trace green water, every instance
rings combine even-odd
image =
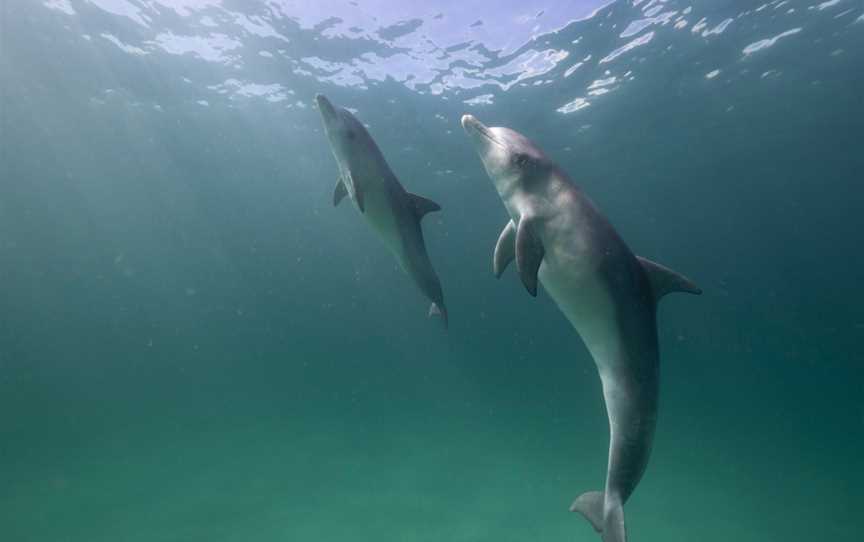
[[[630,541],[856,541],[861,539],[864,474],[864,287],[864,187],[864,6],[854,0],[769,2],[617,2],[580,21],[600,3],[512,2],[469,8],[448,0],[410,8],[399,3],[82,0],[3,0],[0,11],[0,540],[12,542],[363,541],[599,541],[587,521],[566,511],[574,496],[603,485],[609,434],[596,369],[584,346],[545,292],[531,299],[511,269],[498,281],[491,274],[491,252],[507,214],[458,122],[467,111],[489,125],[507,125],[531,137],[585,189],[635,252],[688,274],[706,291],[701,297],[669,296],[660,306],[661,410],[654,450],[646,475],[625,507]],[[337,170],[311,99],[317,91],[358,112],[406,188],[438,202],[444,210],[424,220],[424,234],[451,313],[448,333],[426,317],[427,303],[353,207],[330,205]]]

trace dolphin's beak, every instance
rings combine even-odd
[[[335,107],[332,104],[323,94],[316,94],[315,99],[317,105],[320,113],[326,124],[327,123],[335,119],[337,115]]]
[[[501,146],[502,144],[483,123],[470,114],[462,115],[461,122],[463,128],[470,137],[474,140],[475,144],[481,144],[494,143]]]
[[[471,136],[475,136],[480,134],[482,130],[486,131],[486,127],[478,120],[473,116],[469,114],[466,114],[461,117],[461,123],[465,131]]]

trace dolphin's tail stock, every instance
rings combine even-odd
[[[436,316],[440,317],[444,326],[445,330],[448,328],[448,319],[447,310],[443,303],[432,302],[429,309],[428,315],[429,317]]]
[[[601,536],[603,542],[626,542],[626,532],[624,522],[623,506],[620,499],[611,500],[607,505],[604,492],[592,491],[580,495],[573,503],[569,510],[573,512],[578,512],[584,516]]]

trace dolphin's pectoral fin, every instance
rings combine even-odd
[[[642,257],[636,256],[645,271],[647,275],[653,291],[655,300],[658,301],[664,296],[669,293],[676,292],[684,292],[698,295],[702,293],[701,289],[689,279],[664,266]]]
[[[413,206],[416,216],[420,219],[427,214],[431,212],[440,211],[441,207],[436,202],[418,195],[409,193],[408,196],[409,200]]]
[[[493,259],[493,271],[497,279],[500,278],[506,268],[515,257],[516,227],[511,219],[500,233],[494,252]]]
[[[604,493],[599,491],[592,491],[581,494],[570,506],[570,512],[578,512],[586,518],[597,532],[603,532],[604,514]]]
[[[517,229],[515,243],[515,253],[517,266],[521,279],[529,294],[536,297],[538,282],[538,271],[545,252],[542,242],[534,233],[532,227],[533,219],[524,216],[520,221]]]
[[[333,198],[333,203],[334,207],[339,205],[342,200],[348,193],[344,183],[340,177],[337,181],[334,191]]]

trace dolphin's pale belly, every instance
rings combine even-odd
[[[404,245],[398,221],[397,210],[393,208],[393,203],[385,187],[380,185],[369,187],[364,194],[364,200],[365,208],[364,217],[399,261],[404,269]]]
[[[581,337],[595,362],[601,380],[610,426],[610,460],[606,491],[613,491],[625,501],[640,479],[649,458],[657,411],[657,365],[656,332],[653,319],[644,318],[639,300],[622,292],[611,291],[608,281],[589,265],[579,264],[573,253],[555,254],[553,249],[539,269],[540,281]],[[625,312],[632,314],[635,318],[626,317]],[[628,291],[630,285],[622,285]],[[585,258],[588,253],[579,253]]]
[[[541,283],[585,343],[601,373],[607,368],[621,358],[619,351],[620,334],[616,323],[614,301],[600,276],[586,268],[577,269],[570,258],[559,259],[552,253],[542,262],[538,275]]]

